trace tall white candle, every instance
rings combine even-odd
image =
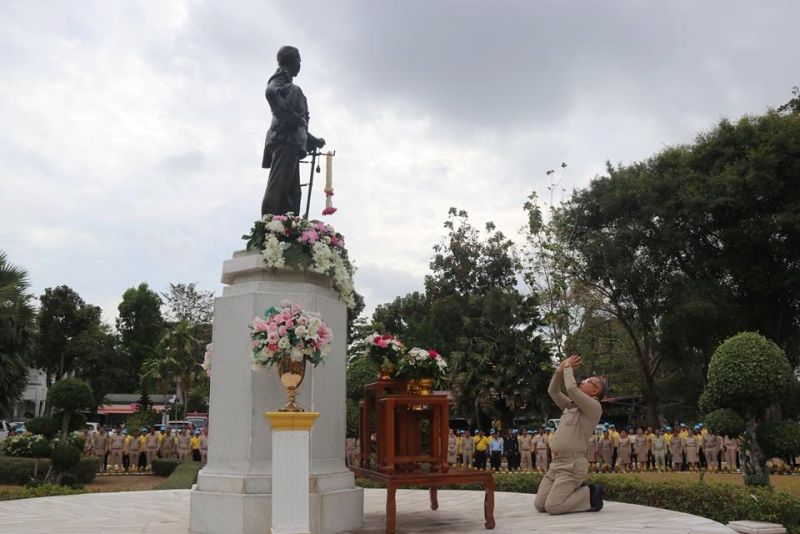
[[[328,151],[326,154],[326,188],[325,186],[326,191],[334,189],[332,187],[332,152]]]

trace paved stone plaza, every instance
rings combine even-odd
[[[105,493],[0,502],[0,532],[11,534],[81,533],[86,534],[113,532],[117,534],[188,534],[189,516],[189,490],[160,491]],[[559,534],[573,533],[588,534],[625,534],[629,533],[664,534],[734,534],[732,530],[710,520],[680,513],[628,504],[608,503],[601,512],[554,516],[536,513],[532,508],[533,494],[496,493],[495,517],[497,525],[495,531],[502,534],[532,532]],[[427,492],[418,490],[397,490],[398,533],[484,533],[482,505],[483,493],[475,491],[439,491],[439,511],[430,511]],[[385,490],[366,489],[364,506],[365,522],[360,534],[377,534],[383,532]]]

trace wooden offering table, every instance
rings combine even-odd
[[[397,474],[391,475],[368,469],[353,466],[351,469],[356,476],[375,481],[386,486],[387,491],[386,512],[386,534],[396,534],[396,489],[408,485],[417,485],[430,488],[430,505],[432,510],[438,510],[437,491],[439,487],[450,484],[479,483],[485,488],[484,507],[485,529],[495,529],[494,510],[494,484],[492,471],[466,470],[452,470],[447,473],[428,473],[422,472]]]
[[[386,516],[386,534],[394,534],[396,527],[396,490],[402,486],[415,485],[429,488],[432,511],[438,509],[437,492],[439,487],[452,484],[479,483],[485,490],[484,507],[485,527],[492,530],[495,526],[493,514],[494,506],[494,483],[491,471],[450,470],[447,460],[449,425],[449,400],[447,394],[417,395],[406,394],[404,382],[395,380],[384,380],[365,386],[365,398],[360,404],[361,467],[350,466],[354,474],[385,485],[387,489]],[[423,435],[423,429],[428,424],[427,447]],[[374,431],[375,448],[373,452],[372,435]]]

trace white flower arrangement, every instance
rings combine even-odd
[[[425,349],[414,347],[407,352],[400,361],[401,371],[402,374],[416,379],[425,378],[441,379],[445,375],[447,368],[447,364],[443,357],[436,351],[432,349]]]
[[[203,362],[201,366],[205,372],[208,377],[211,377],[211,362],[213,354],[213,348],[211,343],[206,345],[206,350],[204,354],[204,358]]]
[[[344,244],[344,238],[329,225],[319,221],[310,221],[292,214],[282,215],[267,214],[255,223],[249,234],[242,237],[247,240],[247,250],[254,249],[258,250],[265,265],[272,270],[288,267],[322,274],[330,278],[333,289],[339,294],[339,298],[351,309],[355,307],[355,299],[353,277],[354,268],[349,260]]]

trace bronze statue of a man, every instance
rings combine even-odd
[[[277,53],[278,70],[270,77],[266,90],[266,97],[272,113],[272,120],[266,136],[262,167],[270,169],[267,187],[262,203],[262,214],[284,214],[291,212],[298,216],[300,212],[301,194],[299,170],[299,162],[310,151],[321,148],[326,144],[324,139],[315,137],[308,132],[309,113],[306,99],[300,87],[292,83],[293,78],[300,72],[301,58],[297,48],[290,46],[282,46]]]

